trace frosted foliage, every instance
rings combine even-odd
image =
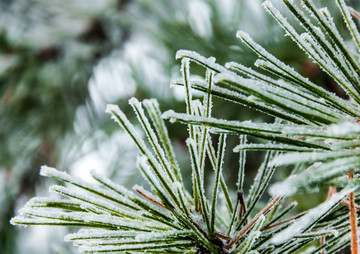
[[[291,175],[285,182],[274,184],[276,185],[271,186],[270,190],[268,191],[273,195],[277,194],[280,195],[291,195],[295,193],[296,193],[298,186],[298,180],[296,175]]]
[[[147,147],[145,143],[139,135],[133,126],[126,117],[124,113],[116,106],[112,105],[108,105],[106,111],[107,112],[111,114],[113,119],[126,131],[128,132],[128,133],[132,138],[135,143],[142,154],[146,155],[152,165],[153,165],[155,172],[163,183],[166,183],[163,181],[168,180],[169,175],[166,175],[158,161]],[[164,184],[166,185],[170,188],[171,188],[168,184]]]
[[[336,61],[341,62],[339,63],[343,66],[349,66],[345,61],[344,56],[340,54],[338,54],[338,49],[336,48],[332,48],[331,44],[328,42],[320,28],[316,27],[313,26],[310,21],[302,12],[302,11],[292,4],[293,8],[303,17],[305,22],[304,24],[305,28],[310,27],[312,27],[311,32],[319,39],[323,45],[325,50],[327,50],[333,55],[336,57]],[[319,11],[324,15],[327,15],[328,19],[328,22],[323,19],[321,20],[325,26],[329,27],[333,27],[332,18],[325,7]],[[339,35],[336,31],[336,29],[331,33],[335,34],[335,38],[341,43],[343,43],[343,41]],[[314,48],[318,48],[318,53],[322,52],[321,46],[316,43],[312,44],[317,46]],[[327,61],[329,60],[329,56],[328,56],[324,58],[322,57],[323,60]],[[354,72],[351,74],[355,74],[353,69],[350,69],[350,72]],[[313,41],[309,36],[308,41]],[[330,68],[337,69],[334,65]],[[317,16],[322,16],[321,14],[317,14]],[[330,62],[325,63],[329,65]],[[341,73],[338,74],[341,75]],[[327,23],[329,22],[330,24]]]
[[[300,116],[295,115],[281,109],[273,105],[269,105],[263,102],[252,95],[246,96],[238,92],[216,86],[213,86],[211,90],[215,94],[220,97],[227,100],[244,105],[248,105],[256,110],[270,114],[276,116],[281,116],[286,119],[293,121],[304,123],[308,123],[310,122]],[[194,88],[203,91],[207,90],[207,85],[203,82],[201,83],[192,81]]]
[[[218,72],[221,71],[225,71],[226,73],[226,68],[214,62],[215,58],[214,57],[206,58],[197,53],[193,51],[185,50],[178,50],[176,53],[176,59],[184,58],[188,58],[189,59],[205,66],[213,70]]]
[[[81,0],[76,0],[65,6],[62,1],[57,0],[53,0],[50,5],[42,1],[38,1],[34,4],[27,1],[22,1],[12,2],[7,8],[3,7],[0,12],[0,29],[5,30],[10,41],[16,45],[21,46],[30,46],[36,48],[45,48],[55,44],[62,40],[78,36],[86,30],[88,23],[92,16],[99,15],[113,5],[113,0],[94,0],[92,5],[83,4]]]
[[[94,103],[97,110],[102,111],[105,106],[109,103],[132,96],[135,91],[136,86],[135,82],[131,76],[131,69],[128,63],[124,62],[121,57],[114,54],[106,59],[102,59],[94,69],[93,74],[90,80],[88,85],[91,98]]]
[[[311,210],[305,215],[301,218],[296,221],[286,229],[281,232],[276,234],[272,239],[273,244],[279,244],[284,242],[294,236],[299,235],[304,231],[308,229],[314,222],[323,216],[327,213],[342,199],[348,194],[354,190],[354,188],[347,188],[338,193],[334,194],[329,200],[323,203],[315,208]]]
[[[45,176],[51,176],[60,177],[66,180],[70,179],[70,175],[69,177],[65,172],[61,172],[52,167],[49,167],[45,165],[41,167],[40,171],[40,175]]]
[[[48,188],[58,196],[32,198],[10,222],[15,225],[51,225],[79,227],[79,231],[69,234],[64,238],[86,253],[237,253],[245,254],[266,253],[319,253],[324,249],[326,253],[333,254],[350,244],[350,235],[354,237],[355,223],[349,228],[349,209],[354,215],[353,205],[360,195],[352,195],[359,184],[356,170],[360,167],[359,123],[360,111],[358,104],[360,100],[359,64],[348,50],[327,9],[317,9],[311,1],[304,0],[301,8],[293,1],[279,1],[280,8],[275,1],[265,0],[263,6],[302,50],[339,84],[351,98],[343,99],[317,85],[271,54],[258,44],[246,32],[238,31],[236,36],[258,56],[253,69],[238,63],[230,62],[223,66],[212,57],[206,57],[189,50],[177,50],[176,59],[181,61],[180,74],[171,85],[183,88],[186,108],[179,113],[171,109],[161,114],[158,102],[153,99],[141,102],[134,98],[128,100],[136,117],[130,117],[114,104],[107,105],[106,110],[128,138],[115,134],[110,137],[116,144],[125,147],[125,143],[133,143],[140,155],[135,159],[108,144],[103,150],[111,157],[126,159],[122,166],[128,170],[130,162],[136,167],[147,184],[144,188],[140,182],[128,189],[94,170],[87,174],[86,179],[46,166],[41,167],[40,174],[61,181],[66,185],[55,185]],[[131,38],[122,51],[99,63],[89,84],[91,96],[99,95],[98,104],[127,97],[133,93],[134,77],[141,77],[150,84],[156,84],[154,94],[160,95],[158,85],[164,83],[163,66],[158,60],[167,61],[162,49],[152,51],[152,46],[146,42],[137,50],[136,43],[142,44],[142,35]],[[186,1],[189,11],[188,22],[199,37],[212,38],[211,16],[216,14],[206,0]],[[228,115],[214,109],[212,102],[218,99],[250,107],[275,118],[274,122],[226,119]],[[189,134],[186,140],[190,165],[185,166],[187,174],[182,175],[164,120],[186,125]],[[337,191],[324,202],[300,213],[294,209],[297,203],[292,200],[294,195],[321,190],[332,185]],[[264,158],[253,180],[246,178],[248,150],[266,151]],[[358,35],[344,0],[337,0],[341,12],[355,41]],[[91,122],[82,123],[81,119],[87,110],[78,108],[76,130],[87,129]],[[109,87],[102,91],[104,84],[121,80],[128,80],[129,89]],[[272,176],[280,172],[276,179],[281,179],[283,165],[292,170],[287,178],[274,184]],[[226,137],[232,135],[240,141],[236,147],[226,148]],[[237,163],[225,161],[231,157],[224,154],[231,150],[240,154]],[[286,6],[295,18],[291,20],[281,13]],[[163,6],[158,8],[166,17],[171,18]],[[264,192],[269,192],[271,199],[266,203]],[[235,6],[235,1],[226,0],[225,5]],[[116,62],[119,55],[127,59],[123,62]],[[224,174],[233,177],[238,173],[237,179],[227,179]],[[186,23],[186,16],[176,17]],[[350,220],[356,222],[356,216],[351,215]],[[228,13],[235,15],[235,11],[228,9]],[[296,19],[299,26],[291,25]],[[324,244],[317,243],[326,237]],[[232,182],[235,186],[228,186],[227,182]],[[355,177],[350,179],[354,170]]]
[[[360,133],[360,125],[357,123],[345,122],[335,125],[330,125],[327,130],[327,132],[329,135],[340,136],[347,136],[353,134],[353,133],[356,134]]]
[[[158,139],[147,118],[146,117],[141,104],[137,99],[133,98],[132,97],[129,101],[129,102],[133,107],[137,115],[139,120],[142,124],[142,125],[145,130],[149,140],[152,144],[154,151],[158,156],[162,165],[165,169],[166,172],[171,180],[172,181],[174,181],[173,174],[170,164],[170,163],[166,158],[165,160],[165,155],[164,151],[160,145],[158,141]]]
[[[237,37],[239,38],[253,50],[262,58],[267,60],[263,63],[269,66],[269,71],[275,71],[282,76],[290,79],[294,83],[298,86],[299,85],[311,91],[311,93],[315,93],[322,97],[329,99],[333,103],[334,103],[339,107],[347,111],[351,109],[353,112],[354,110],[358,111],[352,104],[346,103],[339,98],[318,86],[317,86],[296,72],[294,69],[280,61],[251,39],[251,37],[246,33],[242,31],[237,31]],[[309,43],[302,40],[304,42],[304,46]],[[312,48],[308,50],[313,51]]]
[[[295,78],[298,80],[304,81],[305,84],[309,82],[311,86],[313,86],[308,79],[303,77],[299,74],[292,68],[279,60],[272,55],[268,52],[262,47],[258,44],[254,42],[250,36],[246,32],[242,31],[238,31],[236,35],[240,39],[256,52],[259,56],[265,59],[271,63],[274,69],[280,70],[281,73],[289,74],[290,76]]]
[[[148,164],[148,159],[144,156],[140,156],[142,157],[138,157],[137,162],[137,166],[140,170],[145,178],[149,181],[155,185],[154,188],[161,193],[165,193],[164,189],[160,187],[162,186],[161,185],[158,179],[152,171]]]
[[[296,90],[294,91],[290,91],[279,86],[275,86],[267,84],[262,82],[252,81],[246,80],[234,75],[226,74],[220,74],[215,77],[215,82],[223,81],[228,81],[235,82],[245,90],[248,90],[251,95],[258,97],[260,101],[265,97],[269,100],[276,101],[279,107],[290,109],[289,111],[295,111],[296,114],[299,111],[310,114],[318,115],[324,119],[324,115],[331,121],[337,121],[335,112],[330,110],[326,107],[314,101],[310,101],[302,96],[296,94]]]
[[[359,50],[360,48],[360,35],[354,22],[352,18],[349,10],[347,6],[346,5],[344,0],[338,0],[336,1],[341,11],[346,24],[353,37],[354,41],[355,41],[358,48]]]
[[[262,225],[264,224],[265,220],[265,216],[261,215],[259,219],[253,227],[253,228],[249,234],[246,238],[234,251],[234,253],[244,254],[249,253],[249,250],[261,234],[261,232],[259,231]]]
[[[312,40],[311,36],[307,33],[302,33],[300,36],[296,31],[287,21],[280,13],[277,9],[274,8],[270,1],[265,1],[264,5],[269,12],[273,15],[278,22],[289,34],[293,40],[309,54],[309,56],[320,63],[320,66],[326,66],[325,59],[330,59],[323,50],[317,43]],[[337,73],[337,69],[333,66],[331,68],[333,72]],[[306,20],[306,17],[303,18]],[[341,73],[340,74],[341,77]]]
[[[354,151],[350,150],[339,151],[329,152],[322,152],[300,153],[288,153],[280,155],[272,160],[269,165],[287,165],[295,163],[308,162],[325,161],[338,158],[347,157],[352,157],[359,156],[360,152],[358,149]]]
[[[338,57],[337,49],[333,51],[333,47],[327,41],[317,27],[311,24],[307,17],[296,6],[292,5],[292,12],[297,16],[301,16],[301,22],[310,33],[304,33],[299,36],[299,35],[280,13],[279,11],[272,6],[269,1],[265,5],[267,9],[284,29],[299,46],[301,48],[313,59],[331,76],[342,86],[347,93],[357,101],[360,100],[353,83],[359,83],[352,76],[355,72],[350,68],[346,68],[349,66],[344,61],[343,57]]]
[[[188,1],[189,14],[189,18],[188,19],[191,27],[194,32],[202,37],[208,38],[212,36],[211,17],[212,13],[210,8],[204,1],[200,0],[196,0],[194,1]]]
[[[299,192],[304,190],[311,191],[319,191],[319,187],[321,182],[326,180],[327,182],[330,178],[333,182],[340,179],[345,175],[352,170],[352,167],[356,167],[360,166],[360,163],[357,157],[352,158],[345,158],[339,159],[326,163],[315,163],[308,168],[297,175],[292,175],[287,179],[282,182],[277,183],[270,187],[270,191],[273,195],[277,194],[282,195],[292,195]]]
[[[117,105],[111,104],[107,104],[105,112],[110,113],[115,112],[120,115],[121,113],[119,112],[121,112]],[[116,119],[115,116],[112,116],[112,119],[116,120],[114,119]]]

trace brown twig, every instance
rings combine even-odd
[[[350,208],[350,201],[346,200],[342,200],[341,203],[342,204]],[[360,205],[356,205],[355,203],[355,208],[356,210],[360,210]]]
[[[336,187],[334,186],[330,186],[328,192],[327,199],[325,200],[329,200],[332,196],[332,195],[336,193]]]
[[[256,215],[245,227],[243,227],[239,234],[235,239],[230,242],[226,248],[228,251],[232,246],[232,245],[236,243],[241,237],[242,236],[257,222],[261,215],[263,215],[267,213],[282,197],[283,196],[279,196],[275,198],[266,206],[266,207],[257,214]]]
[[[232,238],[227,235],[223,234],[219,232],[214,232],[214,235],[218,238],[220,238],[226,241],[232,240],[230,239]]]
[[[322,236],[320,239],[320,246],[323,246],[325,243],[325,239],[326,241],[325,236]],[[322,249],[321,252],[321,254],[326,254],[325,249]]]
[[[141,195],[141,196],[154,203],[168,210],[169,210],[168,208],[163,205],[163,204],[158,201],[155,200],[155,196],[154,198],[149,196],[151,195],[150,194],[146,194],[142,191],[138,189],[135,189],[135,191]]]
[[[260,231],[264,231],[275,227],[281,225],[290,221],[295,220],[305,215],[306,214],[308,213],[306,212],[302,212],[304,213],[301,213],[295,216],[285,220],[277,223],[275,224],[273,224],[261,229]]]
[[[351,192],[349,195],[350,209],[349,217],[350,216],[351,236],[351,253],[354,254],[358,254],[358,236],[356,211],[355,207],[354,192]],[[354,175],[353,171],[348,173],[348,178],[351,179],[353,179]]]
[[[352,8],[348,7],[350,8],[348,8],[352,16],[360,20],[360,13],[356,11]]]
[[[246,204],[244,198],[243,192],[239,192],[237,193],[240,207],[239,208],[239,213],[238,217],[239,219],[246,213],[247,209]],[[247,220],[244,222],[247,223]]]

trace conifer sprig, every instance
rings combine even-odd
[[[148,142],[153,150],[150,150],[123,113],[115,106],[109,106],[108,110],[116,121],[129,133],[143,155],[138,160],[138,167],[151,187],[151,193],[140,186],[134,186],[134,191],[130,191],[93,171],[92,176],[100,184],[94,185],[55,169],[44,166],[41,170],[42,175],[52,177],[76,187],[51,186],[50,191],[60,193],[66,199],[50,198],[32,198],[20,212],[22,214],[12,219],[12,224],[27,225],[43,225],[76,226],[89,229],[82,229],[77,233],[70,234],[64,238],[74,243],[85,253],[100,253],[120,252],[137,253],[141,252],[160,253],[198,252],[203,253],[249,253],[253,251],[266,252],[279,249],[286,253],[297,250],[305,244],[321,237],[349,230],[346,225],[339,225],[339,221],[347,217],[347,211],[341,208],[347,207],[339,203],[354,187],[349,186],[322,205],[310,211],[305,215],[301,214],[284,219],[295,204],[285,207],[283,211],[278,208],[284,204],[284,199],[279,196],[273,199],[256,215],[252,215],[276,168],[270,162],[276,152],[270,151],[259,171],[248,194],[244,194],[243,182],[244,176],[244,155],[241,151],[238,187],[238,198],[234,204],[230,201],[234,211],[222,209],[216,205],[225,197],[219,194],[220,178],[225,147],[225,134],[220,135],[218,149],[214,164],[215,178],[214,185],[211,192],[207,194],[203,184],[206,179],[204,173],[199,167],[199,152],[196,148],[203,143],[201,138],[189,141],[189,152],[193,159],[192,167],[198,183],[200,210],[195,211],[194,200],[185,189],[182,181],[177,180],[175,167],[166,169],[169,160],[175,156],[170,152],[162,152],[155,136],[158,131],[151,129],[163,125],[149,120],[142,109],[142,104],[134,99],[130,99],[145,132],[149,133]],[[297,225],[297,231],[291,235],[282,232],[294,227]],[[330,241],[336,246],[343,244],[344,238]],[[159,111],[154,111],[153,119],[161,120]],[[145,101],[149,105],[157,105],[156,101]],[[242,136],[240,144],[245,145],[245,136]],[[194,130],[202,133],[200,129],[194,128]],[[299,223],[291,223],[301,219]],[[283,239],[282,234],[288,237]],[[178,165],[175,161],[172,165]],[[247,197],[245,202],[243,195]]]
[[[185,113],[166,112],[162,114],[156,100],[147,100],[140,102],[133,97],[130,101],[146,139],[142,137],[124,113],[116,105],[108,105],[107,112],[132,139],[141,154],[136,162],[139,170],[150,186],[150,191],[136,185],[131,191],[94,172],[92,176],[98,184],[91,184],[58,170],[44,166],[41,170],[41,174],[69,184],[65,186],[53,186],[49,189],[66,198],[32,198],[10,223],[20,225],[42,225],[79,226],[80,230],[65,237],[66,241],[71,241],[86,253],[263,253],[292,253],[305,250],[309,253],[335,253],[351,243],[353,253],[357,252],[357,227],[356,211],[360,196],[355,192],[360,183],[356,174],[359,163],[360,110],[358,106],[360,99],[360,66],[353,53],[348,50],[327,9],[317,7],[309,0],[302,0],[303,8],[287,0],[282,1],[304,30],[300,33],[269,0],[264,2],[264,7],[302,50],[342,87],[350,99],[343,99],[315,84],[272,55],[243,32],[238,32],[237,37],[260,57],[254,64],[263,71],[259,71],[231,62],[223,66],[217,63],[214,58],[206,58],[194,52],[183,50],[178,51],[177,58],[182,59],[181,66],[182,79],[173,83],[185,87]],[[190,135],[187,140],[192,172],[192,191],[187,190],[163,118],[186,124]],[[256,122],[218,119],[211,115],[213,96],[251,107],[276,118],[275,123],[260,123]],[[329,199],[312,209],[301,213],[294,212],[295,202],[288,204],[286,196],[307,191],[317,190],[323,186],[330,186],[339,188]],[[239,165],[231,165],[231,174],[237,177],[236,187],[228,186],[223,175],[223,164],[226,147],[226,137],[236,134],[240,139],[239,145],[233,148],[239,155]],[[266,150],[266,156],[257,173],[249,190],[244,187],[246,154],[247,150]],[[335,0],[358,50],[360,37],[349,11],[343,0]],[[271,179],[280,166],[294,165],[292,173],[288,178],[269,187]],[[190,63],[195,63],[204,67],[205,76],[201,82],[192,80]],[[246,142],[248,134],[267,141],[263,144],[254,144]],[[261,199],[268,188],[272,197],[269,202],[264,203]],[[195,90],[205,94],[202,101],[192,98]],[[219,139],[216,150],[212,143],[215,137]],[[213,176],[207,171],[207,167],[212,168]],[[309,247],[313,242],[318,243],[316,247]],[[227,204],[225,209],[218,204]]]

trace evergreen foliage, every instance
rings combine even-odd
[[[222,65],[218,64],[213,57],[206,58],[193,51],[179,50],[175,58],[181,59],[181,79],[174,81],[174,85],[183,86],[185,91],[186,113],[177,113],[171,110],[162,114],[156,100],[145,100],[141,102],[134,98],[129,101],[146,136],[142,137],[124,113],[116,105],[108,105],[107,111],[132,139],[141,153],[137,161],[137,167],[150,186],[151,192],[140,186],[134,186],[132,192],[93,171],[92,176],[98,184],[91,184],[56,169],[42,166],[40,174],[68,183],[66,186],[52,186],[50,190],[67,198],[32,198],[10,223],[22,225],[54,225],[83,227],[76,233],[67,235],[65,239],[79,246],[81,251],[88,253],[144,253],[294,253],[298,251],[306,253],[336,253],[351,243],[352,253],[357,253],[357,236],[356,203],[360,201],[360,197],[356,190],[360,183],[356,173],[359,165],[360,69],[359,59],[360,45],[360,35],[351,15],[360,16],[356,11],[346,6],[344,0],[335,1],[351,36],[352,48],[337,29],[327,8],[319,8],[310,0],[301,0],[301,6],[289,0],[282,1],[301,27],[294,27],[282,13],[268,0],[263,5],[285,31],[287,35],[345,91],[348,99],[341,98],[317,85],[277,58],[253,40],[246,32],[238,31],[237,37],[260,57],[255,63],[256,70],[233,62]],[[192,179],[192,191],[186,189],[163,118],[186,124],[190,135],[186,141],[191,159]],[[275,118],[274,123],[260,123],[248,121],[226,120],[212,117],[212,104],[213,96],[256,109]],[[286,197],[304,191],[316,191],[321,187],[329,187],[334,190],[325,202],[308,211],[296,214],[293,210],[297,203],[288,204]],[[228,188],[223,175],[223,165],[227,136],[238,135],[241,143],[233,149],[239,154],[239,165],[232,168],[233,174],[238,174],[236,188]],[[255,177],[252,186],[248,191],[244,189],[245,158],[247,150],[266,150],[266,156]],[[260,201],[278,167],[293,166],[292,174],[284,181],[273,184],[270,188],[271,199],[266,204]],[[190,63],[204,67],[206,73],[202,81],[192,79]],[[205,187],[209,175],[204,168],[208,161],[214,173],[211,187]],[[247,136],[253,136],[267,141],[260,144],[247,143]],[[200,91],[204,95],[202,100],[194,99],[194,91]],[[232,198],[231,189],[236,189],[236,200]],[[213,140],[217,136],[218,146],[213,146]]]

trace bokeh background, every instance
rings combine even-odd
[[[116,103],[133,118],[127,102],[132,95],[140,99],[153,97],[159,100],[162,110],[172,108],[178,111],[184,111],[183,94],[182,88],[170,88],[171,80],[180,76],[179,62],[175,61],[175,52],[179,49],[191,49],[207,57],[214,56],[218,62],[237,61],[251,67],[256,57],[240,44],[235,35],[238,29],[246,31],[258,42],[281,59],[320,84],[341,95],[333,81],[320,71],[284,34],[271,18],[261,7],[261,0],[83,0],[0,0],[0,252],[8,254],[55,253],[77,253],[76,249],[62,240],[68,229],[41,227],[20,228],[11,226],[8,221],[30,197],[36,195],[47,195],[47,187],[51,184],[51,180],[40,177],[38,173],[40,166],[46,164],[88,179],[90,170],[94,168],[110,177],[116,182],[129,187],[142,181],[135,167],[135,160],[138,153],[127,136],[111,121],[104,111],[106,103]],[[270,119],[255,112],[221,101],[215,101],[214,114],[229,119],[253,119],[260,121]],[[170,132],[180,164],[187,170],[188,157],[184,143],[186,136],[185,126],[169,125]],[[249,154],[247,169],[249,178],[253,175],[253,170],[261,161],[261,154]],[[231,182],[231,170],[237,157],[229,154],[226,164],[227,179]],[[301,206],[312,206],[298,197]],[[354,1],[348,3],[358,9],[360,4]],[[317,1],[321,4],[333,1]],[[332,8],[334,3],[327,3]],[[194,70],[200,74],[202,70]]]

